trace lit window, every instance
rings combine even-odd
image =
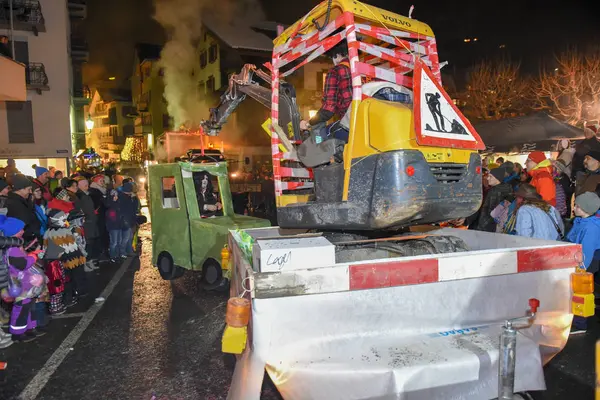
[[[168,209],[179,209],[179,204],[176,192],[176,185],[174,176],[167,177],[162,177],[162,192],[163,208]]]

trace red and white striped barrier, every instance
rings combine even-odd
[[[322,31],[315,30],[305,34],[299,34],[300,30],[306,28],[306,16],[301,22],[286,43],[275,47],[271,63],[266,64],[272,75],[272,103],[271,118],[273,124],[278,124],[279,78],[288,76],[325,53],[343,40],[347,40],[352,78],[353,101],[360,101],[364,99],[362,91],[363,80],[377,79],[413,88],[413,79],[404,75],[414,70],[416,57],[430,68],[435,78],[441,83],[441,77],[435,39],[429,36],[360,23],[355,24],[354,15],[350,12],[344,12],[326,25]],[[290,153],[281,153],[279,147],[280,141],[273,131],[271,140],[276,197],[282,195],[282,191],[313,187],[312,182],[282,182],[282,178],[312,179],[312,174],[308,169],[290,168],[281,163],[285,161],[298,161]],[[357,41],[357,33],[379,40],[378,44]],[[281,69],[290,64],[294,65],[285,71]],[[343,31],[333,33],[344,27]]]
[[[402,73],[395,72],[391,70],[359,62],[357,65],[357,69],[360,74],[368,76],[374,78],[397,84],[405,86],[409,88],[413,88],[413,83],[412,78],[406,76]]]
[[[567,244],[548,247],[491,252],[473,254],[455,253],[428,258],[422,257],[397,259],[390,261],[341,264],[330,267],[290,271],[282,271],[276,274],[259,274],[255,276],[255,297],[280,297],[273,294],[270,289],[281,285],[289,287],[284,296],[296,295],[328,293],[424,284],[457,280],[487,277],[577,267],[582,248],[578,245]],[[303,291],[294,291],[293,286],[301,287]]]

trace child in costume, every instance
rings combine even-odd
[[[51,296],[51,313],[59,313],[64,312],[64,307],[61,303],[61,297],[67,307],[77,304],[77,293],[81,294],[85,293],[85,272],[83,268],[86,258],[77,242],[73,227],[68,223],[69,213],[73,210],[73,206],[70,202],[54,199],[48,204],[48,229],[44,236],[44,247],[43,258],[48,261],[47,271],[51,284],[49,288]],[[64,291],[64,297],[60,296]],[[59,261],[59,264],[53,261]]]
[[[19,247],[23,245],[23,240],[13,236],[23,229],[24,223],[17,219],[6,217],[6,209],[0,209],[0,234],[1,238],[0,261],[0,269],[2,273],[3,280],[0,293],[3,301],[3,306],[6,306],[6,311],[2,310],[6,315],[5,323],[7,328],[10,327],[10,308],[8,304],[15,300],[9,295],[8,291],[10,279],[10,271],[7,263],[6,250],[11,247]],[[6,348],[13,344],[12,335],[0,329],[0,349]]]
[[[46,278],[43,272],[35,267],[36,258],[28,255],[22,248],[14,247],[7,250],[7,257],[10,274],[9,294],[15,298],[11,315],[10,332],[13,336],[13,340],[26,342],[34,339],[45,332],[36,331],[37,323],[34,314],[36,299],[43,291],[46,284]]]

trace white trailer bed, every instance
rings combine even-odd
[[[232,296],[244,295],[252,300],[252,313],[246,350],[238,359],[228,399],[258,400],[265,369],[285,399],[378,399],[489,399],[497,397],[498,351],[501,326],[505,319],[525,315],[529,298],[538,298],[541,304],[534,326],[518,334],[515,391],[545,390],[543,366],[565,346],[572,318],[570,276],[581,258],[580,245],[497,234],[453,229],[440,229],[429,234],[453,235],[462,238],[472,250],[467,252],[374,260],[333,265],[329,267],[264,273],[256,271],[232,235],[230,241],[234,261],[231,286]],[[279,236],[277,227],[245,231],[255,237]]]

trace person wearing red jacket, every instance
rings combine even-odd
[[[556,188],[553,176],[553,166],[550,160],[548,160],[543,152],[539,151],[535,151],[530,153],[526,161],[526,167],[528,172],[532,179],[530,184],[536,188],[537,192],[541,195],[542,199],[551,205],[556,207]]]

